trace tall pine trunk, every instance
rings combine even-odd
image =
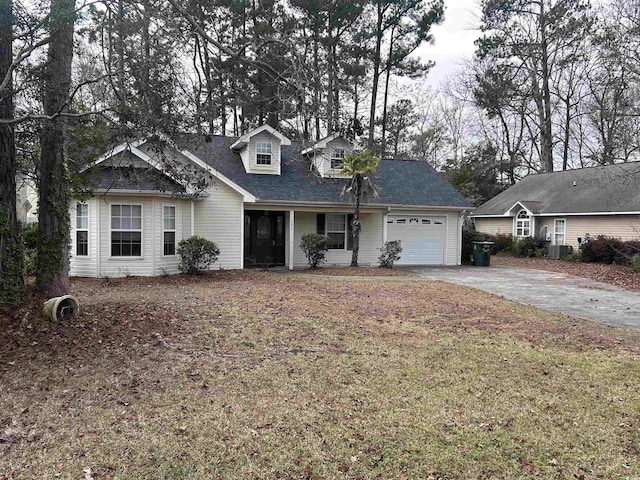
[[[352,229],[353,241],[352,258],[350,266],[353,267],[358,267],[359,243],[361,230],[360,213],[360,205],[362,193],[362,175],[358,174],[357,173],[355,181],[355,202],[354,215],[352,221]]]
[[[44,122],[40,140],[41,152],[39,167],[39,222],[40,238],[37,265],[36,287],[51,297],[69,293],[69,195],[65,169],[64,152],[65,118],[59,116]],[[44,85],[44,112],[48,117],[66,111],[71,80],[71,70],[73,54],[73,40],[75,13],[75,0],[51,0],[49,23],[51,40],[49,46]]]
[[[16,161],[13,126],[8,124],[0,124],[0,304],[16,303],[24,297],[23,256],[20,229],[16,212]],[[12,44],[13,26],[12,0],[0,0],[0,79],[4,78],[9,71],[13,58]],[[13,118],[13,85],[11,80],[7,85],[5,90],[0,92],[0,120],[9,120]]]
[[[378,3],[377,7],[376,40],[373,63],[374,64],[373,81],[371,93],[370,120],[368,139],[368,147],[372,149],[374,144],[375,126],[376,106],[379,80],[380,74],[381,54],[383,31],[383,24],[384,12],[381,5]]]

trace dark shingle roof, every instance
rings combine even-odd
[[[305,147],[301,143],[293,141],[291,146],[282,147],[281,175],[246,174],[239,154],[229,148],[237,138],[213,136],[206,139],[190,137],[187,149],[239,185],[257,197],[259,202],[269,202],[348,203],[349,199],[340,195],[346,180],[320,178],[310,168],[310,162],[298,153]],[[467,208],[470,204],[443,177],[425,162],[417,161],[384,159],[379,164],[377,182],[380,186],[379,197],[370,200],[369,204]]]
[[[619,212],[640,212],[640,162],[629,163],[587,168],[550,173],[530,175],[479,207],[474,212],[474,216],[493,215],[502,215],[517,202],[523,204],[534,213],[548,214],[553,213],[596,213]]]
[[[184,191],[184,188],[160,172],[152,168],[116,167],[109,166],[100,169],[99,175],[95,187],[98,190],[117,190],[121,189],[132,190],[137,190],[145,192],[158,192],[179,193]]]

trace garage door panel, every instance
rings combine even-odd
[[[400,265],[444,265],[444,251],[446,228],[444,217],[422,216],[388,216],[387,235],[388,240],[401,240],[403,248],[400,260],[396,263]]]

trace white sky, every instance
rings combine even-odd
[[[420,57],[435,61],[436,65],[432,68],[427,77],[426,84],[436,87],[444,78],[458,71],[464,58],[471,58],[475,50],[474,41],[479,37],[479,32],[473,28],[479,24],[480,11],[479,0],[445,0],[445,19],[443,23],[433,28],[435,44],[422,46],[417,52]]]

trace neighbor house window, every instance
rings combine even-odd
[[[142,257],[142,205],[117,204],[119,205],[111,205],[111,257]]]
[[[345,149],[335,148],[331,150],[331,158],[330,156],[331,164],[331,169],[340,169],[344,161]]]
[[[530,228],[531,222],[530,218],[528,214],[525,210],[521,210],[517,215],[516,220],[516,237],[528,237],[531,235]]]
[[[88,204],[82,203],[76,203],[76,256],[88,256]]]
[[[326,219],[326,229],[329,249],[345,249],[347,237],[347,215],[341,214],[327,214]]]
[[[565,219],[554,219],[554,245],[565,245],[566,231],[566,223]]]
[[[272,159],[271,144],[267,142],[258,142],[256,146],[257,160],[257,165],[271,165]]]
[[[175,255],[176,251],[176,206],[163,206],[163,254],[166,256]]]

